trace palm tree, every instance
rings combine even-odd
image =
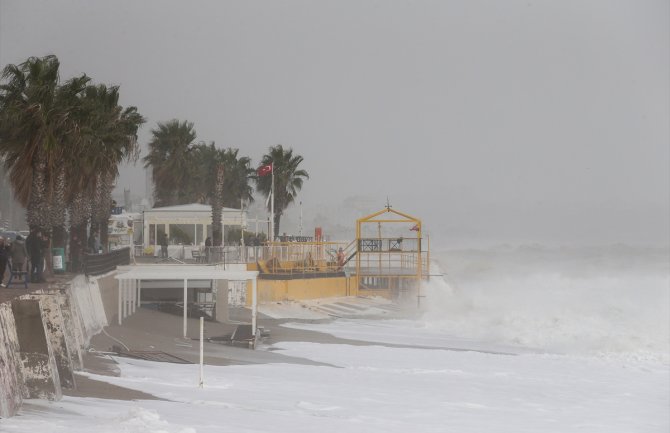
[[[64,190],[64,180],[62,169],[64,156],[75,144],[77,126],[71,114],[76,108],[76,96],[89,80],[85,75],[68,81],[64,86],[59,86],[59,61],[54,55],[41,58],[32,57],[19,65],[7,65],[1,74],[5,83],[0,86],[0,153],[5,157],[5,166],[9,169],[11,183],[18,201],[28,210],[27,217],[29,225],[47,231],[62,223],[61,195]]]
[[[301,190],[304,180],[309,178],[308,173],[304,170],[298,168],[303,160],[302,156],[293,154],[293,148],[286,149],[280,144],[269,148],[269,153],[262,156],[261,165],[273,164],[274,180],[275,184],[274,199],[275,214],[274,219],[274,233],[278,235],[280,226],[280,220],[284,210],[295,200],[297,193]],[[267,197],[271,194],[271,176],[255,177],[257,190]]]
[[[189,178],[184,182],[182,194],[187,200],[193,203],[206,203],[210,202],[215,190],[214,186],[216,174],[216,167],[222,160],[221,151],[215,147],[213,142],[207,144],[201,142],[194,145],[189,154],[189,167],[187,171],[190,173]]]
[[[193,169],[191,154],[196,136],[193,123],[185,121],[181,122],[175,119],[162,123],[158,123],[157,128],[151,131],[153,136],[149,144],[149,154],[143,158],[146,168],[151,167],[154,184],[154,201],[159,206],[164,206],[189,202],[187,186]]]
[[[251,166],[251,158],[239,156],[239,149],[230,148],[226,149],[218,149],[213,142],[209,144],[200,143],[194,146],[192,153],[193,173],[190,184],[189,195],[193,201],[204,203],[209,202],[212,206],[213,236],[213,244],[218,246],[222,244],[221,219],[223,206],[232,207],[237,207],[241,200],[253,201],[253,189],[249,183],[255,173]]]
[[[223,188],[223,206],[235,208],[240,205],[241,201],[253,202],[253,189],[249,181],[255,178],[255,171],[251,166],[251,161],[249,157],[238,156],[240,149],[231,148],[224,149],[221,156],[226,173]]]
[[[111,195],[118,172],[119,164],[124,161],[136,161],[139,155],[139,148],[137,144],[137,131],[145,120],[137,111],[136,107],[123,108],[119,104],[119,90],[117,86],[108,87],[104,85],[87,86],[82,99],[82,109],[80,121],[83,146],[81,156],[72,160],[71,168],[80,175],[73,177],[72,195],[70,202],[76,215],[73,222],[84,222],[90,214],[93,232],[102,228],[100,234],[101,244],[107,245],[107,222],[111,213],[112,201]],[[82,207],[80,192],[89,199],[90,208]],[[91,212],[83,215],[79,212]]]
[[[138,127],[145,121],[135,107],[122,108],[119,104],[118,87],[89,86],[90,78],[84,75],[59,83],[59,61],[54,55],[41,58],[32,57],[18,65],[9,65],[4,68],[0,85],[0,157],[10,174],[10,181],[19,202],[28,209],[27,218],[29,226],[53,233],[53,241],[64,241],[64,226],[67,208],[71,226],[81,228],[91,216],[94,224],[106,226],[110,211],[111,193],[121,160],[137,160],[139,150],[136,143]]]
[[[61,138],[61,144],[62,152],[60,156],[60,160],[54,170],[54,183],[48,210],[50,214],[51,240],[55,246],[64,247],[65,243],[65,226],[68,192],[71,188],[67,167],[71,161],[76,159],[82,145],[81,136],[81,126],[78,120],[78,114],[83,110],[80,97],[91,79],[84,75],[72,79],[57,88],[57,98],[60,108],[67,111],[68,127]]]

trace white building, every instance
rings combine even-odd
[[[199,246],[204,244],[207,237],[212,237],[212,213],[210,205],[194,203],[194,204],[179,205],[156,208],[144,211],[143,226],[143,244],[145,248],[159,244],[162,233],[167,234],[170,245],[188,245]],[[238,209],[224,207],[222,213],[222,221],[224,236],[224,242],[227,237],[226,233],[231,229],[239,230],[241,226],[247,228],[247,213]]]
[[[142,224],[142,215],[139,213],[124,213],[111,215],[108,221],[108,241],[110,249],[114,249],[126,247],[131,247],[141,242]]]

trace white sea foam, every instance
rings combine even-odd
[[[448,253],[439,256],[440,266],[450,271],[445,278],[434,278],[423,288],[428,300],[423,320],[427,328],[465,338],[537,348],[557,353],[614,355],[668,361],[670,357],[670,298],[667,254],[633,254],[628,261],[619,249],[601,251],[597,254],[573,251],[543,252],[541,260],[536,253],[531,260],[528,251]]]

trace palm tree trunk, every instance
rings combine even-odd
[[[108,246],[108,232],[107,228],[109,219],[111,212],[112,199],[111,195],[114,182],[114,173],[108,172],[99,175],[99,188],[97,198],[99,200],[96,205],[96,209],[94,218],[97,223],[97,228],[99,229],[100,241],[103,251],[107,252]]]
[[[93,245],[94,243],[92,239],[94,239],[98,234],[99,236],[99,231],[100,227],[98,221],[94,219],[91,219],[90,226],[90,232],[87,241],[87,246],[89,241],[90,243],[91,241],[91,248],[93,253],[98,253],[94,249]]]
[[[222,219],[223,197],[224,171],[224,167],[222,163],[217,166],[215,189],[211,204],[212,206],[212,218],[213,240],[213,246],[220,246],[223,244]]]
[[[38,155],[37,159],[33,166],[31,186],[29,202],[27,208],[27,221],[30,228],[36,228],[44,230],[50,227],[49,222],[49,207],[45,196],[46,188],[46,160],[42,155]]]
[[[279,229],[280,227],[281,212],[277,212],[277,210],[275,210],[274,221],[274,232],[276,237],[279,237],[280,235]]]
[[[69,254],[69,262],[70,264],[69,271],[75,273],[79,273],[81,269],[84,250],[86,245],[86,222],[80,222],[77,226],[72,225],[70,229],[69,240],[70,245]]]
[[[65,248],[66,240],[66,232],[64,226],[54,226],[52,229],[52,242],[54,248]]]
[[[101,172],[95,174],[95,185],[92,191],[90,199],[92,205],[90,209],[90,229],[88,239],[94,239],[99,233],[100,226],[99,223],[99,213],[100,205],[102,201],[103,189],[102,182],[103,184],[103,176]],[[95,249],[91,244],[92,250]],[[97,250],[92,252],[97,253]]]
[[[100,240],[103,250],[103,252],[108,252],[108,221],[106,220],[100,222]]]
[[[58,172],[55,187],[50,202],[50,224],[52,235],[53,247],[60,248],[65,248],[65,229],[64,231],[66,206],[65,204],[66,174],[63,165]]]
[[[69,209],[70,221],[70,227],[78,227],[89,218],[91,213],[90,198],[85,195],[83,191],[81,191],[76,193],[70,204]]]
[[[69,258],[70,262],[74,264],[74,271],[77,272],[81,269],[81,259],[88,245],[87,229],[87,225],[92,213],[92,203],[95,195],[88,191],[80,191],[76,193],[69,206],[71,246],[73,241],[73,237],[76,235],[78,239],[79,257],[73,257],[73,249],[69,250],[71,254]],[[74,253],[77,253],[76,247]]]

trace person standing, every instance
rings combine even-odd
[[[8,262],[9,254],[4,238],[0,236],[0,287],[5,287],[7,286],[3,283],[5,270],[7,267]]]
[[[16,239],[12,244],[10,251],[11,264],[11,268],[13,272],[23,272],[27,256],[26,245],[24,240],[21,235],[17,235]],[[19,280],[23,278],[23,274],[19,274]]]
[[[206,262],[209,263],[210,263],[212,241],[211,237],[208,236],[205,241],[205,250]]]
[[[340,247],[337,253],[337,260],[338,270],[342,270],[345,260],[345,255],[342,247]]]
[[[161,258],[168,258],[168,237],[166,233],[162,233],[160,241],[161,251]]]
[[[41,232],[38,230],[32,230],[26,241],[26,247],[30,260],[30,282],[43,282],[42,271],[43,267],[42,244]]]

